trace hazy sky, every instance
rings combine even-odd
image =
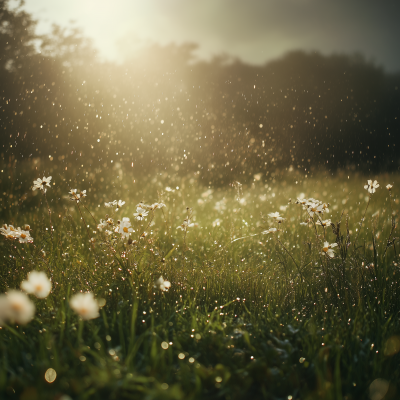
[[[202,57],[224,53],[240,58],[248,63],[261,63],[278,57],[290,50],[317,50],[324,54],[360,52],[389,71],[400,71],[400,53],[399,49],[400,27],[400,0],[394,0],[122,0],[25,0],[25,9],[39,20],[38,33],[46,32],[53,22],[66,27],[72,19],[84,31],[85,35],[92,38],[101,55],[112,60],[120,60],[128,54],[146,44],[155,42],[159,44],[193,42],[200,44],[198,55]]]

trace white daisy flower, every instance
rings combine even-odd
[[[97,300],[96,301],[92,292],[88,292],[86,293],[79,293],[72,296],[70,300],[70,306],[82,319],[87,320],[93,319],[99,317],[99,306]]]
[[[307,203],[307,199],[303,198],[297,198],[295,202],[295,204],[305,205]]]
[[[370,180],[368,180],[367,183],[368,184],[364,186],[364,189],[368,190],[369,193],[375,193],[376,189],[379,187],[379,183],[375,180],[374,181]]]
[[[136,220],[140,220],[138,221],[144,220],[148,213],[144,208],[138,207],[137,208],[137,212],[133,214],[135,216]]]
[[[86,194],[86,190],[80,191],[79,193],[77,189],[71,189],[69,193],[70,195],[70,199],[74,201],[78,202],[83,198],[87,196]]]
[[[385,186],[387,187],[386,188],[389,190],[391,190],[393,187],[393,185],[389,184]]]
[[[125,217],[123,219],[115,229],[115,233],[116,232],[121,234],[123,238],[129,238],[130,234],[130,233],[134,232],[133,228],[131,228],[131,223],[129,218]]]
[[[162,276],[160,276],[156,281],[154,287],[159,289],[162,291],[166,291],[171,287],[171,283],[168,281],[164,280]]]
[[[33,191],[38,190],[36,189],[42,190],[45,194],[47,190],[47,187],[50,187],[50,182],[52,178],[51,176],[48,177],[43,177],[43,180],[39,178],[33,182],[34,184],[32,188]]]
[[[318,202],[308,203],[307,206],[307,211],[308,213],[311,217],[315,215],[313,214],[323,214],[325,209],[324,208],[322,204],[319,203],[321,202],[316,201]]]
[[[324,244],[322,251],[322,254],[326,254],[327,255],[331,258],[333,258],[335,254],[334,253],[332,249],[333,247],[337,247],[337,243],[333,243],[329,244],[329,242],[325,241]]]
[[[2,228],[0,228],[0,233],[6,237],[6,239],[16,239],[18,236],[17,229],[16,229],[11,225],[4,224]]]
[[[21,281],[21,289],[25,291],[25,292],[29,294],[34,294],[38,298],[46,298],[49,294],[51,290],[51,282],[45,273],[41,271],[32,271],[28,273],[27,280]]]
[[[116,211],[118,211],[125,203],[125,201],[119,200],[118,201],[116,205],[117,205],[117,206],[115,210]]]
[[[105,207],[109,208],[114,206],[117,205],[117,201],[115,200],[111,202],[105,202],[104,205]]]
[[[105,221],[101,219],[100,218],[100,222],[97,226],[97,229],[101,231],[108,226],[107,221]]]
[[[18,324],[25,324],[29,322],[33,319],[35,311],[35,307],[32,301],[28,297],[25,293],[15,290],[11,290],[7,293],[8,307],[9,307],[7,312],[10,320]]]
[[[274,212],[276,213],[269,213],[268,216],[274,219],[279,223],[280,223],[285,220],[282,216],[281,217],[279,212]]]
[[[177,227],[177,229],[186,230],[188,228],[194,227],[198,225],[190,221],[190,219],[185,219],[181,225]]]
[[[331,225],[331,219],[326,219],[328,220],[319,220],[315,223],[318,225],[320,225],[326,227]]]
[[[15,236],[19,241],[21,243],[31,243],[33,242],[33,238],[30,236],[30,232],[29,231],[21,230],[22,229],[18,227],[16,232],[16,236]]]
[[[70,196],[70,200],[74,200],[78,202],[80,198],[80,195],[78,194],[77,189],[71,189],[69,192]]]

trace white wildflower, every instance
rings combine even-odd
[[[52,178],[51,176],[48,177],[43,177],[43,180],[39,178],[33,182],[34,184],[32,188],[33,191],[38,190],[36,189],[42,190],[45,194],[47,190],[47,187],[50,187],[50,182]]]
[[[320,225],[326,227],[331,225],[331,219],[326,219],[328,220],[319,220],[315,223],[318,225]]]
[[[87,320],[93,319],[99,317],[99,306],[97,300],[96,301],[92,292],[88,292],[86,293],[79,293],[72,296],[70,300],[70,306],[82,319]]]
[[[307,203],[306,205],[308,214],[312,217],[315,215],[313,214],[323,214],[325,209],[324,208],[322,204],[320,202],[316,201],[317,202]]]
[[[326,254],[327,255],[331,258],[333,258],[335,254],[334,253],[332,249],[332,248],[337,246],[337,243],[333,243],[329,244],[329,242],[325,241],[324,244],[322,251],[322,254]]]
[[[2,228],[0,228],[0,233],[6,237],[8,239],[15,239],[18,237],[17,230],[11,225],[4,224]]]
[[[374,181],[370,180],[368,180],[367,183],[368,184],[364,186],[364,189],[368,190],[369,193],[375,193],[376,189],[379,187],[379,183],[375,180]]]
[[[108,224],[107,223],[107,222],[101,219],[100,218],[100,222],[97,226],[97,229],[101,231],[105,228],[106,228]]]
[[[391,190],[393,187],[393,185],[389,184],[385,186],[387,187],[386,188],[389,190]]]
[[[280,216],[279,212],[274,212],[276,213],[269,213],[268,216],[274,219],[279,223],[280,223],[285,220],[282,216]]]
[[[270,228],[262,232],[262,234],[267,234],[276,232],[278,230],[275,228]]]
[[[125,203],[125,201],[119,200],[118,199],[117,205],[116,203],[117,207],[115,211],[118,211],[120,207],[121,208]]]
[[[185,219],[181,225],[176,228],[178,229],[183,230],[187,230],[185,229],[193,227],[197,226],[197,224],[190,221],[190,219]]]
[[[45,273],[41,271],[32,271],[28,273],[27,280],[22,281],[21,285],[21,289],[25,291],[25,292],[29,294],[34,294],[38,298],[46,298],[49,294],[51,290],[51,282]]]
[[[71,189],[69,192],[70,196],[70,200],[72,200],[78,202],[80,201],[80,194],[77,189]]]
[[[18,239],[20,243],[31,243],[33,242],[33,238],[30,236],[30,232],[29,231],[21,230],[22,229],[18,227],[16,232],[15,234],[16,236],[14,237]]]
[[[123,238],[129,238],[130,234],[130,233],[134,232],[133,228],[131,227],[131,223],[129,218],[125,217],[123,219],[115,229],[115,232],[120,233]]]
[[[75,201],[78,203],[82,200],[82,198],[86,197],[87,196],[86,191],[87,190],[79,191],[79,193],[77,189],[71,189],[69,193],[70,195],[70,200]]]
[[[28,297],[25,293],[15,290],[10,290],[7,294],[8,305],[8,309],[9,319],[14,322],[18,324],[25,324],[29,322],[33,319],[35,311],[35,307],[32,301]]]
[[[136,220],[140,220],[138,221],[144,220],[148,213],[144,208],[138,207],[136,211],[138,211],[137,212],[133,214],[135,216]]]
[[[162,276],[160,276],[156,281],[154,287],[159,289],[162,291],[166,291],[171,287],[171,283],[168,281],[164,280]]]

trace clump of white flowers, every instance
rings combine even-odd
[[[13,225],[9,225],[5,224],[0,228],[0,233],[8,239],[11,240],[16,239],[21,243],[32,243],[33,239],[30,235],[29,229],[30,231],[30,229],[29,225],[25,225],[23,230],[19,227],[15,229]]]
[[[79,293],[72,296],[70,300],[70,305],[73,310],[84,320],[88,320],[93,319],[99,317],[99,305],[97,301],[94,297],[93,293],[89,292],[85,293]]]
[[[329,212],[329,204],[313,198],[306,199],[304,198],[297,198],[295,204],[299,204],[302,205],[303,209],[307,211],[308,215],[313,218],[315,214],[319,219],[319,216],[322,216],[324,213]]]
[[[28,297],[25,293],[15,290],[11,290],[4,294],[0,294],[0,325],[1,325],[7,322],[15,323],[23,325],[28,323],[33,319],[35,311],[35,307],[32,301]]]
[[[166,291],[171,287],[171,283],[168,281],[164,280],[162,276],[160,276],[156,281],[154,287],[157,288],[162,291]]]
[[[52,178],[51,176],[48,177],[43,177],[43,179],[41,179],[39,178],[32,183],[34,184],[32,188],[33,191],[38,190],[42,190],[45,194],[47,190],[47,187],[50,187],[50,182]]]
[[[328,220],[319,220],[315,223],[318,225],[320,225],[324,227],[331,226],[331,219],[326,219]]]
[[[147,211],[153,211],[157,209],[160,209],[166,206],[165,205],[164,203],[159,203],[157,202],[150,205],[146,204],[142,201],[136,206],[138,210],[139,209]]]
[[[79,203],[79,201],[83,198],[87,196],[86,191],[87,190],[79,191],[76,189],[71,189],[69,193],[70,195],[70,199]]]
[[[21,285],[21,289],[25,291],[25,292],[29,294],[34,294],[38,298],[46,298],[49,294],[51,290],[51,282],[45,273],[41,271],[32,271],[28,273],[27,280],[22,281]]]
[[[116,211],[118,211],[125,203],[125,201],[119,200],[114,200],[111,202],[105,202],[104,205],[105,207],[110,208],[116,206],[115,212]]]

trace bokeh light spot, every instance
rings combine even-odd
[[[50,383],[54,382],[57,376],[57,374],[55,370],[53,368],[49,368],[45,373],[45,380]]]

